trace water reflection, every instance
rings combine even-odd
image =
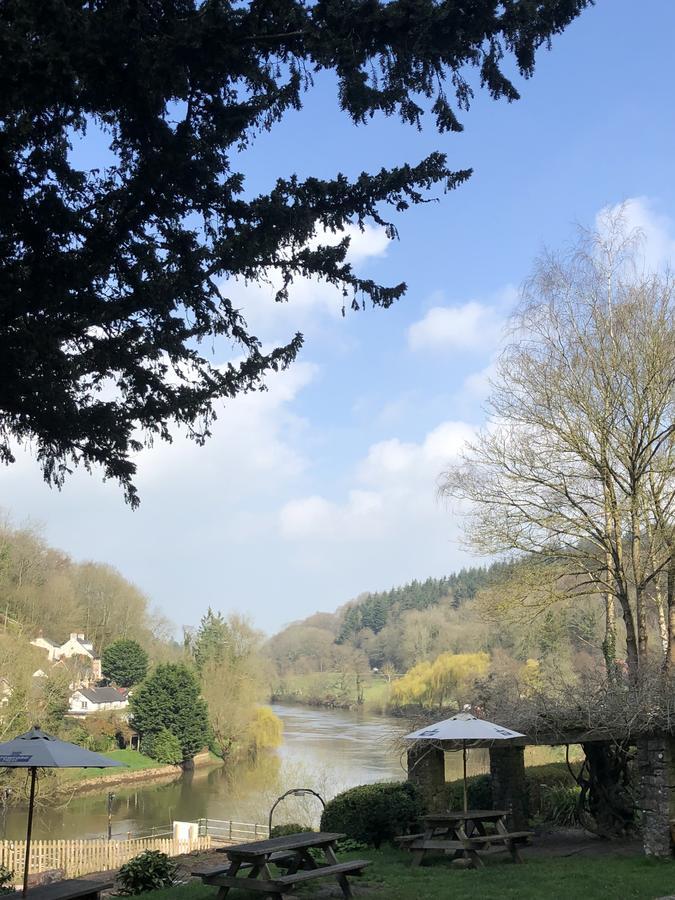
[[[221,767],[186,774],[169,783],[137,783],[131,787],[114,787],[113,832],[119,836],[167,826],[172,820],[193,821],[199,818],[232,819],[240,822],[265,823],[274,800],[291,787],[311,787],[327,798],[347,787],[362,783],[405,778],[399,738],[409,730],[401,719],[353,711],[333,710],[277,705],[274,710],[284,721],[284,742],[278,752],[264,755],[255,766]],[[75,793],[67,803],[37,809],[33,835],[39,839],[100,837],[107,832],[107,796],[103,793]],[[320,807],[314,798],[286,800],[275,815],[275,821],[292,821],[308,824],[316,823]],[[25,810],[12,808],[7,811],[4,836],[11,839],[22,838],[25,833]],[[526,751],[526,765],[532,765],[563,758],[563,748],[530,747]],[[490,769],[487,750],[474,750],[469,753],[468,774],[479,774]],[[462,777],[461,753],[447,753],[446,758],[446,780]]]
[[[300,707],[278,706],[274,709],[284,722],[284,743],[278,752],[264,755],[255,766],[242,765],[228,770],[222,767],[188,773],[169,783],[139,783],[129,787],[114,787],[113,833],[121,835],[164,826],[173,820],[193,821],[199,818],[231,819],[244,822],[266,822],[269,809],[276,798],[290,787],[307,786],[329,796],[346,787],[361,783],[404,777],[395,741],[406,729],[400,720],[358,712],[312,709]],[[105,793],[75,794],[65,805],[38,808],[33,834],[38,839],[103,837],[107,827],[107,799]],[[303,821],[313,821],[318,813],[315,802],[289,800],[279,812],[281,821],[291,815],[301,816]],[[11,839],[23,837],[25,830],[25,811],[13,808],[7,812],[4,836]]]

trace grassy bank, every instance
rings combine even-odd
[[[453,870],[445,860],[415,869],[410,868],[410,856],[390,848],[377,851],[369,850],[356,854],[346,854],[344,858],[366,858],[372,861],[361,883],[354,879],[356,896],[371,896],[397,900],[447,900],[448,896],[455,900],[533,900],[568,900],[582,897],[586,900],[649,900],[670,894],[675,880],[675,864],[641,858],[559,858],[548,860],[532,860],[518,867],[498,857],[489,861],[484,870]],[[215,900],[215,888],[195,882],[183,886],[146,895],[151,900]],[[247,900],[261,895],[241,889],[231,892],[232,900]],[[299,896],[312,896],[312,890],[298,892]]]
[[[155,778],[179,775],[181,770],[177,766],[160,764],[155,760],[135,750],[114,750],[105,753],[106,756],[124,763],[124,767],[107,767],[100,769],[66,769],[59,771],[56,776],[61,787],[70,789],[74,785],[85,788],[105,788],[108,783],[121,784]],[[195,767],[222,765],[223,761],[212,752],[199,754],[195,759]]]
[[[65,783],[69,783],[109,777],[118,778],[129,772],[136,772],[148,769],[158,769],[162,768],[173,769],[173,766],[163,766],[156,761],[135,750],[113,750],[102,755],[123,763],[126,768],[116,767],[108,767],[101,769],[66,769],[59,773],[60,779]]]
[[[288,675],[274,687],[273,699],[278,702],[287,702],[319,707],[336,708],[353,708],[359,705],[359,688],[354,674],[330,673],[323,672],[300,675]],[[363,697],[363,704],[369,711],[382,712],[386,706],[389,695],[389,685],[385,677],[369,674],[361,676],[360,687]]]

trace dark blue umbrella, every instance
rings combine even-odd
[[[77,745],[63,741],[44,732],[37,727],[33,727],[30,731],[11,740],[0,744],[0,768],[26,768],[31,770],[31,780],[22,896],[26,898],[35,793],[38,768],[101,768],[113,766],[121,766],[125,764],[85,749]]]

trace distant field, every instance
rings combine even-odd
[[[302,703],[313,701],[323,703],[332,699],[338,705],[357,705],[356,677],[352,674],[330,673],[324,672],[299,675],[291,675],[284,677],[283,682],[275,688],[285,699]],[[383,708],[388,698],[390,686],[384,677],[367,674],[362,679],[364,702],[368,708]]]

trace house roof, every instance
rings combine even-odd
[[[54,648],[60,647],[60,644],[57,643],[46,637],[42,634],[39,634],[30,642],[33,643],[38,640],[42,641]]]
[[[80,688],[73,693],[79,693],[92,703],[100,704],[126,701],[129,693],[127,689],[110,687]]]

